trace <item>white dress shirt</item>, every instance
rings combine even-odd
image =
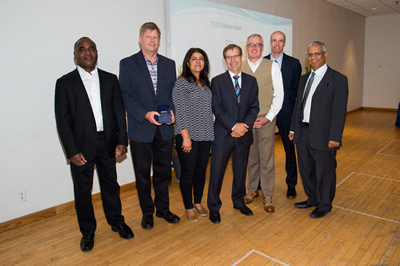
[[[97,131],[99,132],[104,130],[103,124],[102,111],[100,93],[100,86],[98,73],[97,66],[93,71],[89,73],[79,66],[77,68],[85,88],[91,105],[95,120],[96,124]]]
[[[272,63],[271,72],[272,80],[274,92],[273,93],[273,97],[271,106],[269,111],[268,112],[265,117],[271,121],[274,119],[281,109],[282,107],[284,96],[283,83],[281,71],[279,65],[275,62]],[[261,63],[264,58],[262,56],[256,63],[252,63],[248,58],[248,63],[253,73],[255,72]]]
[[[315,73],[314,79],[310,89],[310,91],[305,103],[303,121],[301,122],[308,123],[309,123],[310,119],[310,113],[312,101],[313,94],[314,94],[317,87],[324,76],[328,68],[326,64],[324,64],[324,65],[315,71],[312,70],[312,71],[309,76],[308,80],[305,87],[306,89],[309,80],[313,72],[316,72]]]
[[[241,87],[241,76],[242,72],[238,73],[240,74],[235,74],[229,70],[228,71],[231,77],[232,83],[233,81],[233,85],[235,88],[235,79],[233,77],[237,75],[238,77],[239,75],[238,82],[240,89]]]

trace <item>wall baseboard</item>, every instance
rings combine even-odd
[[[357,112],[363,110],[363,107],[362,107],[355,109],[347,112],[346,115],[352,114]]]
[[[367,107],[362,107],[362,110],[371,111],[379,111],[392,112],[396,112],[399,111],[395,108],[383,108]]]
[[[0,233],[17,228],[32,223],[54,216],[65,212],[70,211],[75,209],[75,203],[76,202],[72,201],[59,205],[40,211],[24,216],[8,221],[4,222],[0,224]],[[124,185],[120,187],[120,193],[136,188],[136,182],[132,182]],[[93,203],[97,202],[101,200],[101,193],[97,193],[92,195],[92,201]]]

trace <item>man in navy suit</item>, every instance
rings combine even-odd
[[[175,62],[157,53],[160,43],[161,33],[157,25],[152,22],[146,22],[140,29],[139,43],[141,47],[141,51],[120,61],[120,81],[122,93],[128,118],[128,132],[139,200],[143,216],[141,224],[143,229],[152,229],[154,224],[153,217],[154,211],[156,207],[156,216],[164,219],[170,223],[176,223],[180,221],[179,217],[169,211],[169,201],[168,184],[171,180],[171,163],[174,127],[172,92],[176,78]],[[171,111],[171,122],[165,123],[159,123],[157,118],[161,115],[157,110],[160,105],[168,105]],[[151,194],[151,164],[153,164],[153,185],[155,193],[154,203]]]
[[[96,229],[96,222],[92,202],[92,190],[94,165],[96,165],[105,215],[108,223],[112,226],[112,230],[118,232],[121,238],[128,239],[134,237],[132,230],[124,223],[124,218],[121,214],[120,188],[117,182],[116,165],[116,156],[120,156],[127,152],[127,138],[124,106],[117,77],[113,74],[98,69],[96,65],[98,59],[96,44],[87,37],[82,37],[74,44],[74,54],[77,65],[76,69],[57,80],[55,95],[55,112],[58,132],[70,163],[74,186],[75,205],[80,229],[82,236],[80,247],[82,251],[91,251],[94,245],[94,233]]]
[[[325,44],[318,41],[314,41],[309,45],[307,55],[312,71],[302,76],[299,83],[299,88],[290,128],[289,139],[293,141],[296,145],[300,173],[303,183],[304,189],[308,198],[306,201],[295,203],[295,207],[302,208],[316,207],[309,215],[314,218],[321,218],[331,211],[336,187],[336,152],[340,148],[342,139],[346,116],[348,95],[348,82],[347,77],[327,66],[326,61],[328,54]]]
[[[212,155],[207,205],[210,211],[209,220],[214,223],[220,223],[221,219],[219,211],[222,204],[220,197],[221,189],[225,170],[231,153],[232,155],[233,181],[231,195],[234,209],[239,209],[241,213],[248,216],[253,215],[252,211],[245,205],[243,198],[246,194],[245,185],[248,159],[250,147],[253,141],[252,126],[257,117],[259,111],[258,90],[257,82],[255,78],[245,73],[241,72],[242,57],[242,50],[238,45],[230,44],[224,48],[223,55],[226,63],[228,67],[228,71],[213,78],[211,83],[212,97],[212,108],[216,119],[214,125],[215,139],[212,144]]]
[[[301,74],[301,65],[298,59],[289,56],[283,52],[286,42],[286,37],[284,33],[277,30],[276,32],[272,33],[270,38],[271,52],[266,58],[271,60],[277,62],[281,70],[284,88],[284,99],[282,107],[276,118],[276,122],[283,144],[286,156],[286,162],[285,167],[287,175],[286,180],[288,187],[286,195],[287,198],[295,198],[297,195],[295,188],[297,184],[297,175],[296,154],[293,142],[289,140],[288,135],[292,116],[296,98],[298,85]]]

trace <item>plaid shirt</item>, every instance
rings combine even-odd
[[[152,81],[154,89],[155,94],[157,94],[157,72],[158,56],[155,62],[153,63],[144,56],[144,57],[146,61],[147,65]]]

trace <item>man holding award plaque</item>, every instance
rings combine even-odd
[[[168,223],[176,223],[180,221],[179,217],[169,211],[169,201],[168,184],[171,180],[171,163],[174,127],[174,107],[172,99],[172,91],[176,78],[175,62],[157,53],[160,42],[161,33],[157,25],[152,22],[146,22],[140,29],[139,40],[141,51],[120,61],[120,84],[128,119],[128,132],[139,200],[143,216],[141,224],[143,229],[152,229],[154,224],[153,215],[156,208],[156,217],[165,219]],[[155,193],[154,202],[151,193],[151,166],[153,162],[153,185]]]

